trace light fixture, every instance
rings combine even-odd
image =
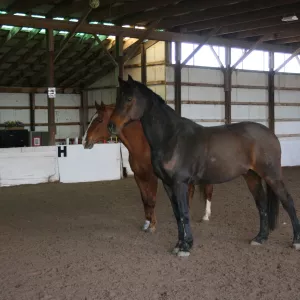
[[[100,1],[98,0],[89,0],[89,3],[90,7],[94,9],[99,7],[100,3]]]
[[[293,16],[287,16],[282,18],[283,23],[284,22],[288,22],[297,21],[298,19],[299,18],[295,15],[291,15]]]

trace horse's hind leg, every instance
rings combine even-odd
[[[206,201],[205,212],[205,213],[202,219],[204,221],[209,221],[209,219],[211,215],[211,205],[213,190],[213,185],[211,184],[205,184],[204,187],[204,197]]]
[[[153,174],[149,175],[149,174],[144,178],[139,177],[135,174],[134,176],[137,184],[140,190],[141,196],[143,202],[145,215],[145,221],[143,226],[142,229],[147,232],[155,232],[156,228],[157,220],[156,221],[155,209],[157,189],[158,181],[157,177]]]
[[[293,199],[287,190],[284,183],[281,179],[277,180],[271,179],[268,175],[265,179],[265,180],[267,184],[270,191],[269,192],[274,194],[274,197],[278,198],[281,202],[284,209],[285,209],[289,216],[292,224],[293,230],[293,246],[296,250],[300,250],[300,226],[299,221],[297,217]]]
[[[190,207],[191,201],[194,195],[195,190],[195,186],[193,184],[189,184],[188,187],[188,205],[190,209]]]
[[[268,203],[266,195],[263,188],[262,181],[261,177],[258,175],[253,171],[249,170],[247,174],[243,176],[245,180],[251,193],[252,194],[259,212],[260,220],[260,229],[258,234],[251,242],[252,245],[257,245],[261,244],[267,240],[268,238],[269,233],[268,218]]]

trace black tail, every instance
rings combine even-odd
[[[268,184],[266,184],[267,188],[267,201],[268,209],[267,207],[268,213],[268,222],[269,230],[272,231],[276,228],[279,211],[279,200],[277,196],[272,189]]]

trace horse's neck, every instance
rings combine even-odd
[[[122,142],[131,154],[140,154],[146,151],[147,151],[147,147],[149,150],[149,147],[145,136],[143,130],[141,123],[138,121],[134,121],[136,122],[132,122],[123,128],[120,134],[120,137]]]
[[[165,106],[161,107],[160,104],[154,103],[151,108],[146,110],[143,117],[141,118],[141,122],[143,127],[144,133],[152,150],[156,150],[159,149],[162,143],[167,141],[173,134],[175,130],[175,120],[180,117],[169,107]]]

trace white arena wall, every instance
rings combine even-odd
[[[132,175],[128,161],[128,150],[121,144],[103,144],[95,146],[92,150],[84,150],[81,145],[73,145],[67,146],[68,157],[58,157],[58,147],[18,148],[0,149],[0,186],[56,181],[67,182],[97,181],[104,180],[116,180],[123,177],[122,167],[126,167],[128,175]],[[225,109],[224,78],[220,69],[203,67],[185,66],[182,70],[182,115],[204,126],[211,126],[224,124]],[[275,75],[275,133],[279,137],[282,148],[282,166],[300,166],[300,74],[293,74],[281,73]],[[232,122],[247,120],[258,122],[268,126],[268,76],[267,72],[235,70],[232,75],[232,106],[231,110]],[[169,105],[174,108],[174,66],[170,64],[166,58],[166,43],[159,42],[147,49],[147,85],[166,100]],[[81,94],[57,94],[55,101],[55,119],[57,123],[57,134],[56,139],[60,139],[80,137],[80,116]],[[19,93],[0,93],[0,124],[12,120],[22,121],[29,128],[30,119],[29,102],[29,94]],[[88,92],[89,120],[95,111],[94,105],[95,101],[111,104],[115,102],[116,97],[117,77],[115,72],[111,72],[90,87]],[[35,113],[36,131],[47,131],[47,94],[35,94]],[[127,79],[127,74],[133,75],[134,79],[141,80],[141,68],[140,55],[136,55],[125,66],[123,78]],[[20,172],[17,171],[17,165],[21,167]],[[109,168],[110,172],[105,171]]]
[[[80,94],[57,94],[55,101],[55,121],[57,124],[57,130],[56,139],[64,139],[67,137],[73,138],[80,137],[80,112],[81,98]],[[26,125],[26,129],[30,129],[30,95],[26,93],[0,93],[0,125],[7,121],[15,121],[17,120],[22,122]],[[48,131],[47,94],[37,93],[39,94],[35,94],[35,124],[36,122],[35,131]]]

